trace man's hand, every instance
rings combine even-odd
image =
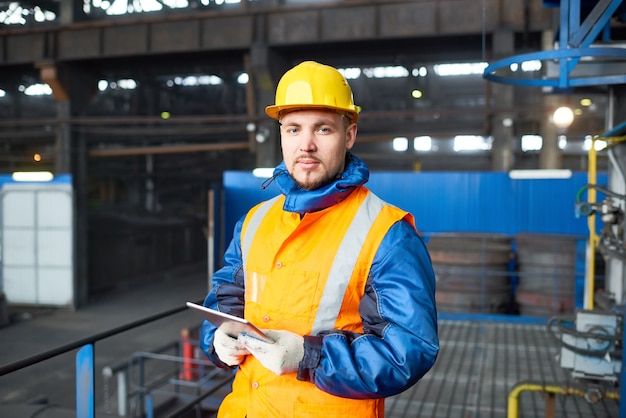
[[[228,335],[219,328],[215,332],[213,343],[213,345],[218,356],[221,361],[230,366],[239,365],[249,353],[245,346],[235,338],[233,338]]]
[[[278,375],[296,372],[298,370],[298,366],[304,355],[304,341],[303,337],[292,332],[281,330],[262,330],[266,335],[276,342],[273,344],[264,342],[247,335],[241,335],[238,339],[247,348],[248,352],[260,361],[269,370]]]

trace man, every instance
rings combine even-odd
[[[362,161],[349,152],[356,140],[359,109],[353,102],[352,92],[345,78],[334,68],[308,60],[286,72],[278,84],[275,105],[266,107],[266,114],[279,121],[283,162],[275,169],[273,178],[282,194],[252,208],[235,226],[234,237],[224,257],[224,267],[214,274],[212,288],[203,305],[248,320],[263,330],[275,343],[266,343],[245,334],[235,339],[205,320],[201,333],[201,347],[212,361],[220,367],[238,367],[231,392],[222,403],[217,417],[384,417],[384,398],[402,392],[417,382],[434,364],[439,350],[435,300],[435,279],[427,250],[415,227],[412,215],[384,202],[362,185],[369,179],[369,171]]]

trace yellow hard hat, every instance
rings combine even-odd
[[[312,61],[306,61],[297,65],[285,73],[279,81],[276,92],[275,104],[265,108],[267,115],[278,120],[281,112],[301,109],[330,109],[349,116],[352,122],[357,122],[360,108],[354,104],[351,88],[342,74],[333,67]]]

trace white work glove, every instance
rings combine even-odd
[[[248,352],[260,361],[262,365],[277,375],[279,375],[296,372],[300,362],[304,355],[304,337],[291,332],[282,330],[262,330],[271,339],[276,343],[267,343],[248,335],[243,334],[239,336],[238,340],[247,348]]]
[[[245,356],[249,353],[242,343],[235,338],[228,335],[219,328],[215,331],[213,345],[220,360],[224,363],[230,366],[238,365],[243,362]]]

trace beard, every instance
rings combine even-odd
[[[290,173],[291,176],[296,184],[302,189],[310,191],[318,189],[326,185],[331,183],[337,177],[336,175],[332,176],[328,175],[321,178],[314,179],[308,178],[309,176],[303,181],[297,179]]]
[[[309,171],[305,171],[301,172],[300,179],[296,178],[294,174],[296,169],[293,167],[289,170],[289,174],[297,185],[302,189],[310,191],[318,189],[324,186],[333,182],[337,178],[339,173],[332,174],[330,173],[325,173],[322,177],[317,177],[314,172]]]

